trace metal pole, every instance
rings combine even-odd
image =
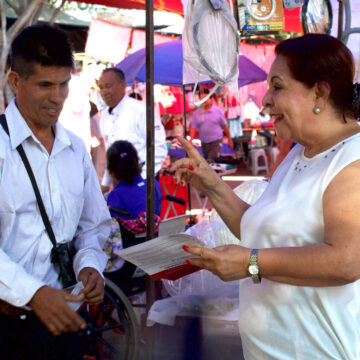
[[[184,128],[184,137],[186,140],[187,132],[187,127],[186,110],[186,106],[185,91],[185,87],[183,84],[182,88],[183,96],[183,112]]]
[[[147,201],[146,205],[147,209],[147,240],[154,238],[154,195],[155,191],[154,178],[154,173],[155,169],[154,164],[154,35],[153,12],[153,0],[147,0],[146,3],[146,115],[147,121],[146,125],[147,129],[146,133],[147,135],[146,175],[147,185]],[[146,304],[148,312],[155,299],[154,292],[154,282],[149,276],[147,279]]]
[[[339,4],[338,13],[338,34],[337,38],[340,40],[342,40],[343,32],[343,27],[344,9],[344,2],[347,0],[338,0]]]
[[[186,94],[185,90],[185,86],[183,84],[182,88],[183,94],[183,110],[184,128],[184,138],[186,139],[187,134],[187,130],[186,111],[186,103],[185,94]],[[190,185],[189,183],[187,184],[188,188],[188,208],[191,212],[192,207],[191,202],[191,192]]]
[[[238,1],[239,0],[234,0],[233,3],[233,14],[236,21],[238,27],[238,31],[241,32],[239,16]]]

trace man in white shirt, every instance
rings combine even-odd
[[[16,359],[83,359],[76,332],[86,326],[85,322],[66,302],[73,301],[97,304],[102,301],[104,294],[104,280],[102,275],[107,259],[101,248],[110,231],[111,220],[99,186],[97,177],[83,141],[62,127],[58,119],[69,90],[68,86],[73,66],[73,56],[65,34],[57,28],[49,25],[36,25],[24,29],[12,43],[12,54],[11,71],[8,78],[10,85],[16,96],[6,109],[5,113],[9,134],[0,126],[0,358],[9,360]],[[83,283],[84,288],[78,296],[71,295],[62,288],[50,256],[53,247],[44,225],[30,179],[16,148],[21,144],[25,152],[33,172],[49,219],[58,244],[70,242],[74,237],[76,253],[73,259],[74,272],[78,280]]]
[[[125,94],[126,84],[125,77],[122,71],[116,68],[108,68],[103,71],[98,83],[101,95],[107,106],[101,113],[100,128],[105,141],[106,149],[108,149],[112,143],[118,140],[126,140],[132,143],[137,150],[140,162],[144,164],[142,171],[142,176],[146,178],[146,129],[147,125],[146,120],[146,108],[145,104]],[[164,160],[166,159],[167,151],[165,131],[159,116],[155,113],[154,123],[155,125],[155,136],[154,140],[155,154],[155,174],[159,171]],[[109,191],[111,180],[106,170],[102,183],[103,192]]]

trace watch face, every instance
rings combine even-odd
[[[254,265],[250,265],[248,269],[249,273],[252,275],[257,275],[259,273],[259,269],[258,265],[252,264]]]

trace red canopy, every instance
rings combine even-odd
[[[129,9],[145,9],[146,0],[77,0],[79,1],[87,3],[102,5],[110,7]],[[300,6],[291,10],[284,9],[284,13],[285,23],[283,31],[292,32],[296,32],[301,33],[302,31],[300,19]],[[181,0],[154,0],[154,10],[162,10],[180,14],[183,15],[183,6]]]
[[[146,0],[77,0],[79,1],[87,3],[102,5],[110,7],[129,9],[145,9]],[[162,10],[176,13],[183,14],[183,6],[181,0],[154,0],[154,10]]]

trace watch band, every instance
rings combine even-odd
[[[259,275],[259,268],[257,260],[258,256],[258,249],[253,249],[251,250],[249,266],[248,270],[252,277],[253,282],[257,284],[261,282],[261,279]]]

